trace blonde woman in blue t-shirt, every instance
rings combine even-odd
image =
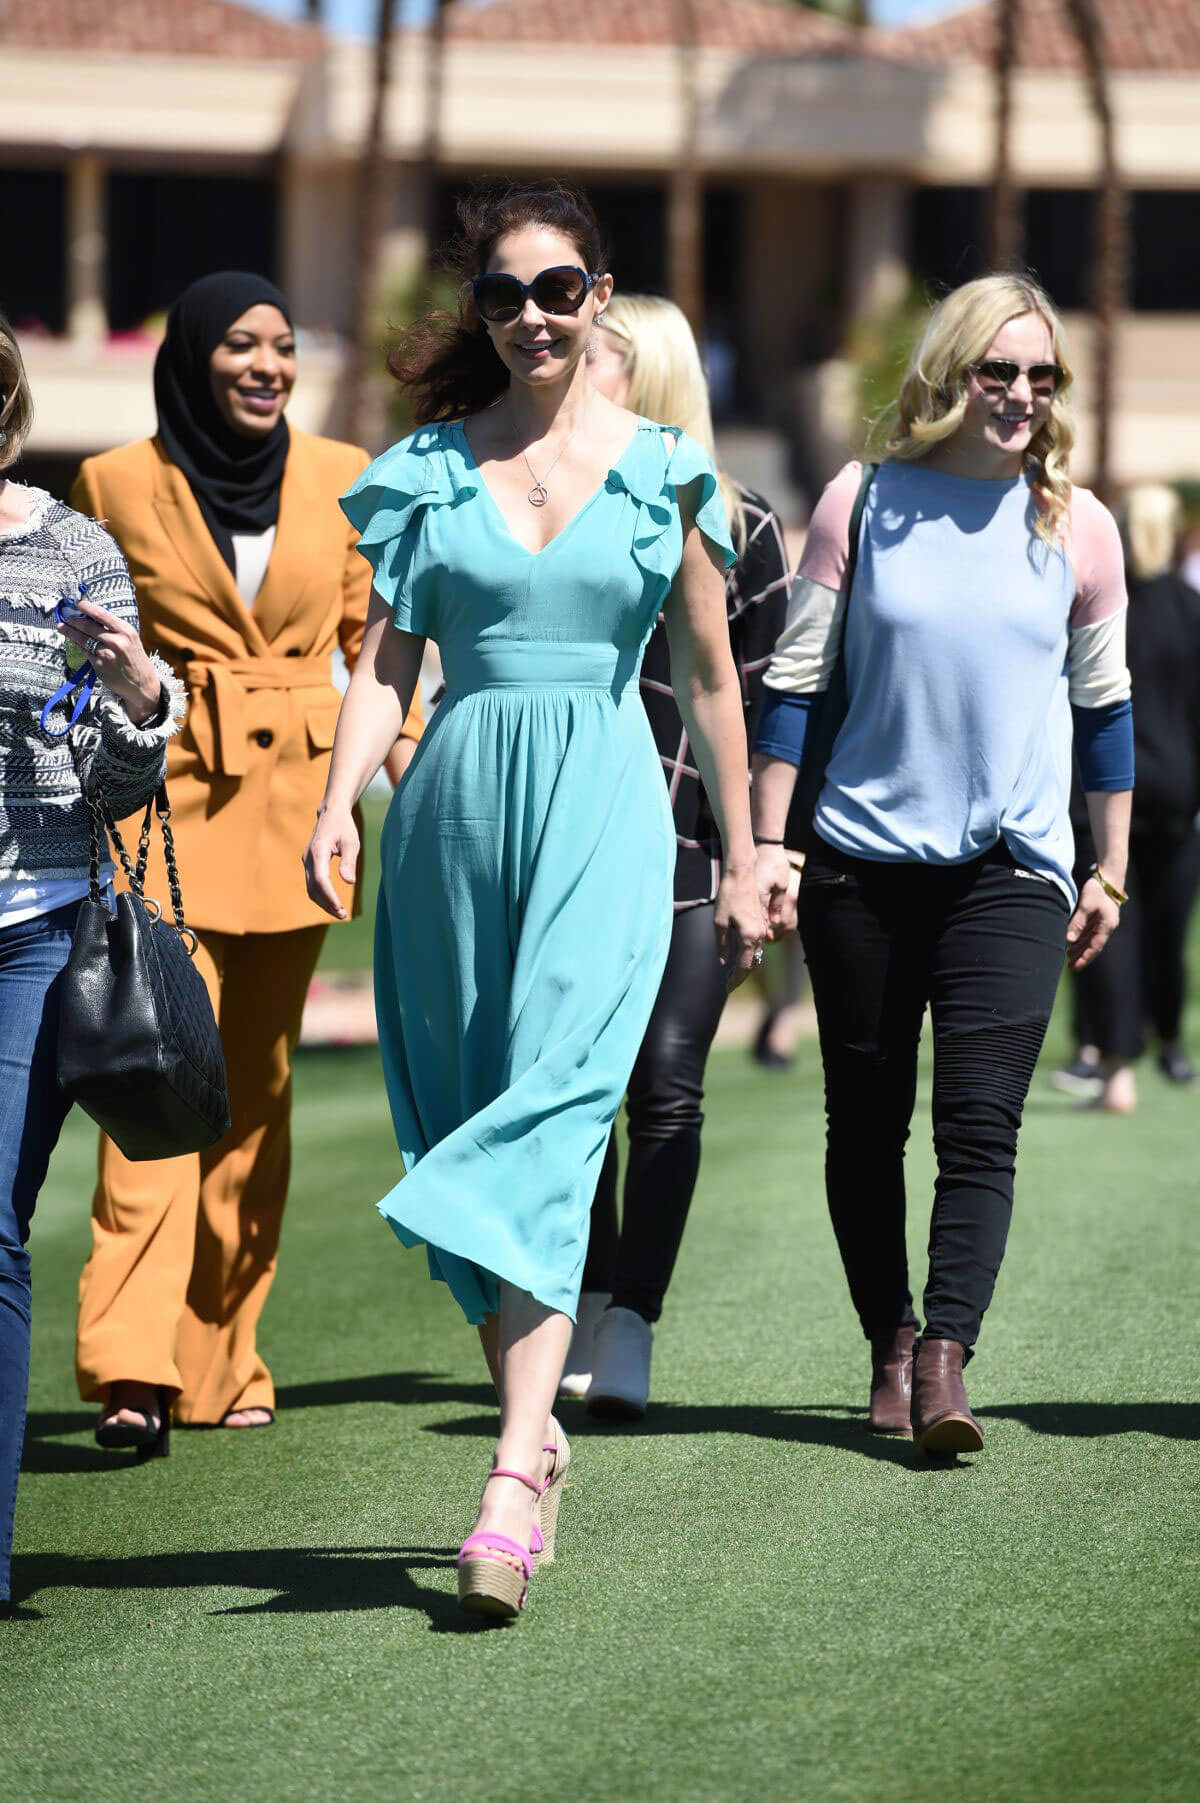
[[[769,671],[755,747],[754,819],[762,883],[782,908],[791,866],[780,842],[816,698],[845,676],[846,711],[826,761],[799,898],[799,919],[818,1013],[826,1084],[828,1201],[853,1300],[872,1350],[871,1427],[913,1436],[927,1454],[978,1450],[984,1441],[962,1381],[1001,1263],[1011,1215],[1016,1144],[1023,1104],[1051,1011],[1064,953],[1076,970],[1093,960],[1116,925],[1126,869],[1133,765],[1130,689],[1124,650],[1126,599],[1119,533],[1106,508],[1069,480],[1071,376],[1062,325],[1048,297],[1028,278],[997,274],[964,285],[935,307],[903,380],[882,464],[869,482],[860,464],[846,465],[816,507],[785,628]],[[934,1033],[933,1131],[938,1166],[921,1339],[906,1268],[903,1150],[914,1105],[919,1035],[927,1004]],[[1073,750],[1083,775],[1098,864],[1076,893],[1068,803]],[[847,584],[851,521],[862,498],[856,566]]]

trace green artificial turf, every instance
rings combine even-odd
[[[766,1076],[733,1050],[713,1059],[701,1187],[655,1351],[654,1409],[641,1429],[591,1428],[577,1405],[564,1410],[575,1451],[556,1564],[535,1579],[526,1617],[512,1630],[479,1630],[454,1605],[453,1549],[471,1523],[494,1420],[475,1345],[419,1254],[402,1252],[371,1206],[398,1174],[375,1054],[360,1051],[302,1057],[296,1082],[296,1166],[280,1267],[261,1337],[281,1391],[279,1425],[264,1433],[176,1432],[171,1459],[139,1468],[96,1449],[72,1383],[72,1302],[86,1243],[94,1139],[84,1120],[71,1121],[35,1220],[35,1347],[28,1454],[17,1521],[18,1618],[0,1625],[0,1793],[14,1798],[103,1800],[384,1799],[812,1799],[824,1803],[1146,1803],[1197,1796],[1197,1438],[1197,1098],[1144,1075],[1141,1112],[1128,1121],[1083,1114],[1037,1080],[1027,1113],[1011,1249],[970,1382],[989,1442],[983,1455],[947,1469],[918,1469],[910,1449],[864,1433],[866,1363],[824,1214],[817,1055],[809,1042],[790,1076]],[[924,1088],[910,1155],[913,1264],[920,1266],[931,1171]]]

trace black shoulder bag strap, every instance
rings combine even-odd
[[[865,466],[849,520],[846,570],[844,577],[845,602],[842,614],[841,637],[836,659],[826,692],[815,697],[809,712],[804,746],[788,823],[788,844],[806,852],[812,840],[814,813],[836,739],[849,708],[845,663],[846,630],[851,594],[856,572],[864,508],[878,465],[869,462]]]

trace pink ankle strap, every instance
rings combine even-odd
[[[487,1531],[480,1531],[471,1535],[463,1543],[457,1556],[457,1565],[461,1567],[468,1558],[490,1555],[504,1563],[502,1555],[508,1554],[519,1560],[524,1577],[528,1580],[532,1574],[530,1551],[508,1536]]]
[[[542,1480],[535,1480],[523,1473],[511,1469],[495,1467],[489,1471],[489,1478],[500,1476],[516,1480],[539,1496],[542,1492],[544,1487]]]

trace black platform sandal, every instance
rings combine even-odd
[[[143,1462],[151,1458],[169,1456],[170,1436],[170,1401],[166,1392],[161,1389],[158,1393],[158,1420],[147,1410],[128,1409],[130,1413],[141,1416],[141,1421],[102,1421],[95,1429],[95,1443],[107,1450],[134,1450],[137,1462]]]

